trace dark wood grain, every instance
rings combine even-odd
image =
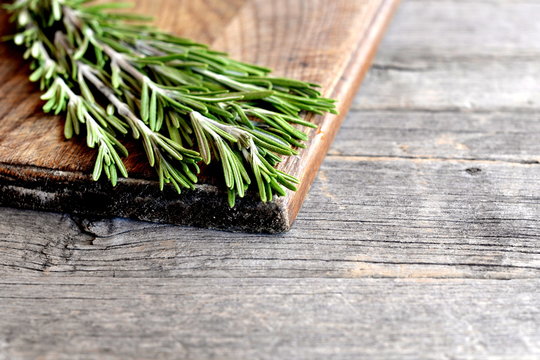
[[[170,189],[164,193],[158,192],[154,175],[140,149],[132,144],[128,147],[131,154],[126,163],[131,178],[122,180],[115,190],[105,182],[93,183],[90,178],[95,153],[86,149],[82,140],[65,142],[60,117],[44,116],[40,109],[39,91],[27,81],[28,72],[17,51],[10,44],[0,44],[0,93],[6,94],[0,100],[0,205],[106,216],[121,216],[154,221],[235,230],[278,232],[290,229],[321,163],[351,102],[360,81],[367,70],[383,31],[396,5],[398,0],[333,0],[291,0],[267,1],[263,0],[209,1],[139,1],[135,11],[155,16],[159,27],[179,35],[213,44],[216,49],[227,51],[235,58],[273,68],[277,76],[287,76],[321,84],[325,95],[338,99],[340,115],[308,117],[320,126],[317,130],[309,129],[310,140],[307,149],[283,162],[279,167],[300,179],[302,183],[297,192],[288,192],[287,196],[263,205],[254,197],[243,198],[232,211],[228,208],[223,188],[216,179],[206,175],[194,191],[186,191],[180,197]],[[5,33],[7,21],[4,13],[1,21]]]

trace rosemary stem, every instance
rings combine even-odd
[[[139,120],[133,113],[128,106],[117,98],[111,88],[105,85],[98,77],[94,75],[91,67],[78,61],[77,65],[82,76],[91,82],[99,92],[100,91],[109,101],[109,102],[115,106],[119,114],[123,116],[134,124]]]

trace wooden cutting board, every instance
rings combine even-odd
[[[306,149],[282,163],[279,167],[302,180],[299,189],[269,203],[261,203],[249,196],[238,200],[235,208],[229,209],[224,191],[213,176],[205,176],[195,190],[177,194],[171,189],[160,192],[152,169],[147,166],[145,156],[136,144],[128,144],[131,156],[125,161],[131,178],[121,179],[115,189],[105,181],[95,182],[90,179],[95,153],[87,149],[82,139],[66,141],[63,137],[63,118],[43,115],[39,90],[27,80],[29,73],[27,64],[21,60],[21,51],[10,44],[0,43],[0,205],[89,215],[129,217],[144,220],[222,229],[256,232],[279,232],[288,230],[296,217],[310,186],[376,50],[377,45],[399,0],[137,0],[135,11],[154,16],[159,27],[179,35],[210,44],[216,49],[228,52],[234,58],[273,68],[276,76],[286,76],[321,84],[325,95],[337,99],[340,115],[309,116],[320,128],[309,130],[310,140]],[[0,9],[0,36],[12,31],[5,12]]]

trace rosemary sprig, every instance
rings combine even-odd
[[[120,156],[129,155],[119,139],[129,132],[142,143],[150,165],[156,169],[161,189],[169,183],[180,193],[183,188],[193,188],[199,173],[199,163],[220,162],[231,208],[237,196],[243,197],[253,181],[262,201],[270,201],[274,195],[284,196],[286,188],[294,190],[299,180],[274,168],[284,157],[297,154],[296,147],[302,147],[307,135],[295,126],[315,127],[300,117],[302,111],[317,113],[335,112],[334,100],[321,97],[314,84],[290,79],[270,77],[268,69],[234,60],[203,45],[165,33],[146,25],[139,25],[125,20],[147,20],[142,16],[107,11],[126,7],[130,5],[116,2],[88,6],[88,0],[17,0],[6,7],[20,30],[12,37],[15,43],[26,48],[24,58],[31,60],[31,81],[37,82],[43,91],[44,112],[65,113],[65,137],[70,138],[85,132],[88,146],[98,150],[92,179],[98,180],[104,172],[114,186],[119,176],[129,176]]]

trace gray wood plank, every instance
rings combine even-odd
[[[398,111],[354,111],[350,113],[329,153],[335,155],[373,156],[411,158],[440,159],[467,159],[473,161],[496,161],[533,164],[540,162],[540,122],[536,114],[529,112],[466,112]]]
[[[104,281],[84,278],[12,277],[0,280],[0,359],[18,360],[27,359],[197,359],[385,359],[389,360],[506,359],[532,360],[540,357],[540,301],[538,297],[539,280],[484,281],[468,280],[448,280],[320,279],[152,279],[108,279]]]
[[[426,0],[408,0],[401,6],[387,36],[381,45],[374,65],[354,105],[353,109],[391,109],[400,111],[416,109],[435,111],[456,110],[466,111],[525,110],[539,109],[540,105],[540,81],[540,67],[537,60],[540,53],[540,26],[535,15],[540,13],[540,2],[524,0],[511,1],[495,0],[438,1]]]
[[[433,57],[428,67],[411,69],[378,62],[366,78],[366,82],[352,107],[353,110],[394,110],[398,111],[409,110],[440,111],[499,111],[532,110],[540,108],[540,83],[536,80],[540,78],[540,67],[537,61],[513,60],[501,60],[497,59],[475,62],[467,60],[440,61]]]
[[[540,54],[540,24],[536,15],[540,13],[540,3],[535,0],[404,0],[396,18],[387,34],[378,54],[378,63],[392,60],[405,64],[412,59],[416,61],[424,60],[428,63],[434,57],[448,60],[461,59],[475,61],[497,58],[520,58],[534,61]]]
[[[73,221],[69,216],[3,209],[3,218],[0,222],[1,272],[5,274],[45,272],[56,276],[191,277],[433,277],[515,278],[536,277],[540,274],[540,255],[538,239],[540,235],[540,165],[497,162],[454,161],[346,156],[333,156],[328,158],[293,230],[283,236],[260,236],[138,223],[126,220]]]
[[[356,100],[355,109],[345,123],[330,153],[334,155],[350,155],[372,157],[392,157],[430,159],[464,159],[474,161],[503,161],[521,163],[538,163],[540,156],[537,138],[539,127],[536,111],[538,107],[537,75],[540,68],[537,64],[540,34],[540,26],[531,14],[540,13],[540,3],[526,0],[508,1],[489,0],[475,1],[441,1],[411,0],[402,6],[382,46],[368,80]]]

